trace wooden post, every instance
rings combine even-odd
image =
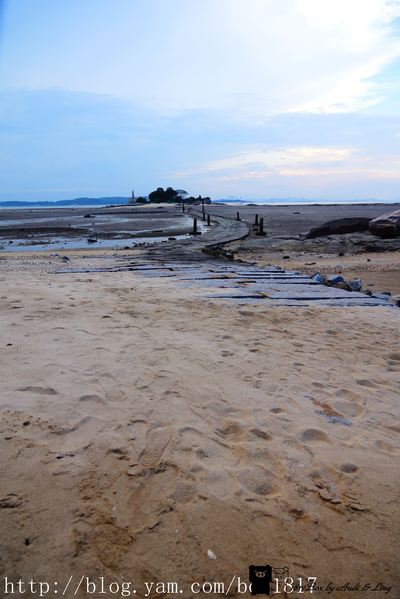
[[[262,216],[259,221],[259,232],[260,234],[264,233],[264,220]]]
[[[259,218],[258,214],[255,214],[255,223],[253,224],[258,225]]]
[[[207,224],[209,227],[211,223],[210,222],[210,215],[208,212],[207,217]]]
[[[184,214],[185,210],[185,205],[182,201],[182,211]]]
[[[239,221],[240,221],[240,215],[238,210],[237,212],[237,216],[236,220]]]
[[[204,209],[203,208],[202,216],[202,220],[205,221],[206,219],[206,217]]]
[[[197,219],[198,218],[194,217],[193,222],[193,235],[196,235],[197,233]]]

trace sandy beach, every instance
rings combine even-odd
[[[398,96],[400,76],[400,0],[230,0],[0,1],[0,139],[0,599],[249,599],[256,596],[283,599],[400,599],[400,168],[400,121]]]
[[[132,583],[139,597],[145,596],[147,581],[178,581],[184,599],[194,596],[191,584],[217,580],[227,585],[236,576],[228,596],[240,596],[238,581],[247,581],[250,563],[269,563],[278,568],[286,567],[293,578],[317,577],[320,587],[332,584],[342,598],[359,596],[346,585],[369,584],[377,588],[373,597],[395,596],[400,582],[397,564],[398,542],[399,415],[400,325],[398,308],[390,307],[268,307],[264,304],[204,299],[196,286],[180,286],[170,278],[149,278],[139,272],[56,272],[62,270],[89,270],[123,255],[143,261],[143,252],[81,251],[2,254],[0,262],[1,302],[1,424],[0,569],[10,580],[35,578],[64,586],[69,577]],[[268,264],[270,255],[246,249],[240,255]],[[76,596],[88,596],[82,586]]]

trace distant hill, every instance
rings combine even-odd
[[[0,207],[41,207],[70,206],[74,205],[79,206],[102,206],[112,204],[128,204],[129,198],[125,197],[116,197],[88,198],[82,197],[69,200],[49,201],[36,201],[32,202],[28,201],[4,201],[0,202]]]

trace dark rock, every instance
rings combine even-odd
[[[324,277],[319,273],[318,273],[313,276],[313,281],[314,281],[321,284],[324,283]]]
[[[352,290],[351,289],[349,285],[346,281],[341,281],[343,282],[339,282],[334,285],[337,288],[342,289],[348,291]]]
[[[62,262],[66,263],[70,261],[70,258],[66,256],[63,256],[61,259]]]
[[[329,275],[327,278],[327,282],[331,285],[337,285],[338,283],[342,283],[344,282],[344,278],[341,275],[337,274],[332,274],[334,275]]]
[[[400,235],[400,209],[390,213],[387,213],[370,221],[369,225],[369,229],[371,233],[380,237],[395,237]]]
[[[351,291],[359,291],[362,289],[363,283],[361,279],[358,278],[348,281],[348,285]]]
[[[90,243],[97,243],[98,240],[93,238],[87,238],[87,242]]]
[[[322,224],[310,230],[305,239],[310,239],[332,235],[367,231],[371,219],[362,217],[350,217],[348,218],[335,219]]]

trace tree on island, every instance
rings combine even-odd
[[[199,196],[196,198],[192,196],[188,197],[188,194],[185,190],[179,189],[176,190],[170,187],[164,190],[162,187],[158,187],[155,191],[152,191],[149,195],[149,199],[150,203],[186,203],[190,204],[201,203],[210,204],[212,200],[208,197]]]
[[[155,191],[152,191],[149,195],[149,199],[151,203],[174,203],[181,202],[182,198],[178,192],[171,187],[164,190],[162,187],[158,187]]]

